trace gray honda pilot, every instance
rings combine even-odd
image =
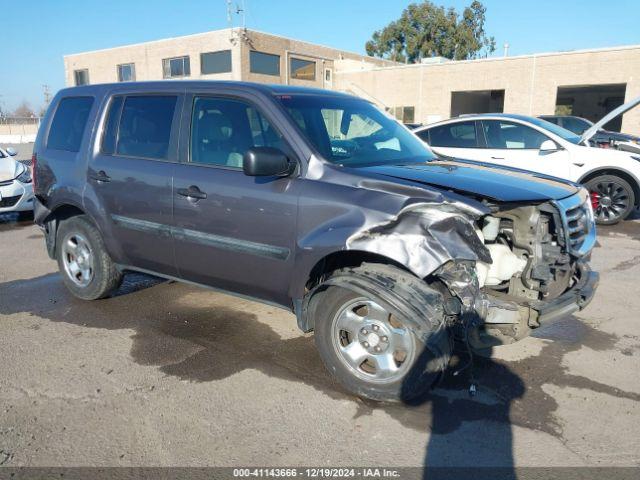
[[[437,156],[407,129],[371,103],[349,95],[323,90],[233,82],[166,81],[94,85],[64,89],[56,95],[41,125],[34,148],[35,220],[45,230],[48,255],[57,260],[63,281],[74,296],[88,300],[104,299],[118,288],[126,271],[137,271],[217,289],[294,311],[301,331],[315,333],[315,343],[328,370],[353,394],[377,400],[409,400],[424,393],[445,372],[456,335],[473,351],[519,340],[542,324],[585,307],[592,298],[599,277],[587,266],[596,235],[588,193],[577,185],[541,175]]]

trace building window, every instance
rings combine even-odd
[[[403,123],[414,123],[415,121],[415,108],[412,106],[405,106],[403,109],[403,115],[402,119]]]
[[[166,59],[163,59],[163,78],[168,78],[185,77],[190,76],[190,60],[189,56],[181,56],[183,57],[178,57]]]
[[[75,85],[77,86],[89,84],[89,74],[88,69],[83,69],[79,70],[75,70],[74,73]]]
[[[132,62],[128,64],[121,64],[117,66],[118,78],[118,82],[124,82],[135,81],[135,66]]]
[[[256,51],[250,51],[250,72],[254,73],[277,76],[280,76],[280,56]]]
[[[290,58],[290,77],[294,79],[309,80],[313,81],[316,77],[316,64],[314,61],[310,61],[296,58]]]
[[[325,81],[327,82],[331,82],[331,71],[330,69],[326,69],[325,72]]]
[[[405,106],[401,107],[396,107],[393,109],[393,113],[396,118],[403,123],[414,123],[415,119],[415,108],[412,106]]]
[[[232,72],[231,54],[231,50],[225,50],[223,51],[202,53],[200,56],[201,64],[201,74],[214,74]]]

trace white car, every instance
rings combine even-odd
[[[523,115],[493,114],[467,115],[421,127],[413,131],[437,153],[442,155],[484,162],[538,172],[584,184],[590,192],[596,221],[601,224],[613,224],[625,218],[640,204],[640,155],[611,149],[589,147],[589,140],[601,126],[616,116],[640,103],[639,98],[616,109],[580,136],[556,125],[538,118]]]
[[[30,167],[14,159],[17,152],[10,148],[6,149],[0,148],[0,213],[11,212],[27,212],[33,210],[33,188]]]

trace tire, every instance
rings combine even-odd
[[[106,251],[101,235],[93,223],[84,214],[63,220],[58,228],[56,240],[56,257],[61,275],[66,286],[74,296],[84,300],[94,300],[107,297],[119,287],[122,281],[123,275],[117,268]]]
[[[626,180],[614,175],[601,175],[588,180],[585,185],[591,196],[594,207],[594,214],[597,224],[602,225],[613,225],[627,218],[635,208],[635,196],[633,188]]]
[[[451,357],[451,344],[448,330],[441,317],[434,322],[425,318],[417,320],[429,326],[427,334],[418,335],[409,321],[390,313],[382,304],[391,305],[373,290],[365,295],[359,291],[332,284],[332,279],[338,277],[348,277],[368,278],[383,282],[386,291],[395,293],[399,302],[411,302],[407,292],[418,292],[428,287],[423,281],[396,267],[376,264],[365,264],[359,267],[338,270],[329,277],[326,288],[319,287],[310,302],[312,319],[315,323],[315,342],[325,366],[350,393],[369,399],[379,401],[412,403],[433,387],[443,375]],[[407,310],[399,307],[393,311]],[[367,358],[360,364],[360,357]],[[397,371],[393,371],[392,360]],[[374,348],[381,348],[377,354]]]

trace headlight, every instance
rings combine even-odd
[[[16,178],[19,182],[24,183],[31,183],[32,181],[31,173],[29,168],[22,165],[23,169],[23,170]]]

